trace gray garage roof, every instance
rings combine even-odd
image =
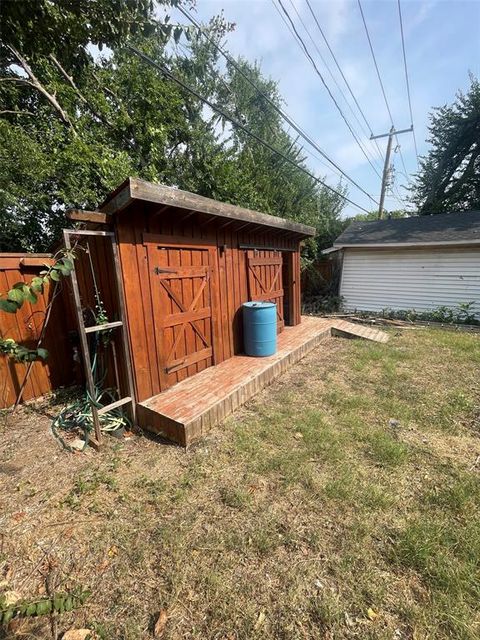
[[[397,219],[353,222],[334,242],[333,249],[339,249],[345,247],[372,247],[426,245],[480,244],[480,211],[467,211]]]

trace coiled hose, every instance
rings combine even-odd
[[[93,353],[92,370],[94,382],[94,397],[92,398],[86,389],[85,395],[65,407],[52,422],[51,429],[54,436],[67,451],[75,451],[61,434],[76,434],[83,438],[84,443],[82,451],[87,447],[90,434],[94,428],[93,416],[91,408],[92,404],[99,408],[118,400],[118,392],[112,388],[102,389],[107,374],[107,370],[100,376],[98,362],[98,339],[96,335],[92,349]],[[103,432],[111,432],[123,427],[131,427],[131,422],[123,410],[119,407],[99,416],[100,427]]]

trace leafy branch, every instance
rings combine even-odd
[[[6,296],[0,297],[0,310],[10,313],[16,313],[23,305],[26,301],[34,305],[37,301],[37,293],[43,293],[44,285],[51,281],[58,282],[64,277],[68,277],[73,269],[73,261],[74,257],[71,252],[60,252],[65,256],[56,260],[53,265],[40,272],[40,275],[33,278],[29,284],[22,281],[15,283],[11,289],[7,292]]]
[[[39,80],[28,63],[26,59],[16,48],[7,43],[7,47],[13,55],[15,59],[27,76],[27,78],[21,77],[8,78],[4,79],[14,81],[22,85],[31,87],[43,95],[52,106],[60,117],[61,120],[71,128],[76,136],[76,131],[72,122],[66,111],[61,106],[54,93],[50,93]]]
[[[91,593],[80,588],[68,593],[56,593],[51,597],[46,597],[34,600],[21,600],[13,604],[8,605],[0,599],[0,625],[8,625],[12,619],[46,615],[56,613],[60,614],[71,611],[83,605]]]
[[[43,293],[44,285],[54,282],[54,290],[52,298],[47,306],[44,324],[36,349],[31,349],[19,344],[11,338],[0,338],[0,353],[12,358],[17,362],[32,362],[40,358],[44,360],[48,357],[48,351],[41,347],[50,315],[53,302],[56,296],[56,286],[64,277],[68,277],[73,269],[74,252],[62,250],[55,255],[53,264],[40,272],[39,276],[35,276],[29,284],[22,282],[15,283],[11,289],[0,298],[0,310],[10,313],[15,313],[27,302],[34,305],[37,301],[39,293]]]
[[[17,362],[31,362],[40,358],[46,360],[48,356],[48,352],[45,348],[30,349],[22,345],[20,345],[10,338],[0,339],[0,354],[10,357]]]

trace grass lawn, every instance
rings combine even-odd
[[[65,590],[78,584],[94,592],[83,607],[58,619],[58,632],[73,627],[89,627],[105,640],[150,638],[161,609],[168,618],[159,638],[211,640],[272,639],[476,639],[480,638],[480,335],[421,329],[392,333],[388,345],[331,338],[188,452],[140,436],[119,444],[110,439],[103,452],[73,455],[61,452],[48,431],[50,407],[25,410],[2,436],[0,500],[3,504],[0,587],[34,598],[48,589]],[[16,637],[52,637],[48,620],[38,619],[15,625]]]

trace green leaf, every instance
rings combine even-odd
[[[6,626],[6,624],[7,626],[13,617],[14,612],[14,608],[13,607],[9,607],[8,609],[3,612],[2,624]]]
[[[32,280],[31,285],[31,289],[38,292],[42,292],[43,288],[43,279],[39,277],[34,277]]]
[[[60,594],[55,594],[54,596],[53,603],[53,607],[55,611],[62,613],[63,611],[63,598]]]
[[[9,290],[7,295],[9,300],[10,300],[14,302],[18,305],[19,309],[23,304],[25,297],[24,298],[24,293],[21,289],[17,288],[14,288]]]
[[[84,604],[86,600],[90,597],[91,593],[89,590],[86,590],[82,592],[79,597],[81,603]]]
[[[43,348],[38,348],[36,352],[38,357],[44,360],[45,360],[48,358],[49,354],[48,350],[47,350]]]
[[[72,260],[68,258],[63,258],[63,262],[64,264],[70,271],[73,270],[74,266],[74,264]]]
[[[32,288],[27,287],[25,292],[24,290],[25,300],[30,303],[33,304],[37,302],[37,297],[34,292]]]
[[[23,601],[20,605],[16,604],[17,610],[17,615],[20,616],[25,616],[28,608],[28,602]]]
[[[51,279],[57,282],[61,280],[61,273],[55,268],[53,268],[50,273],[50,275]]]
[[[71,269],[67,267],[67,266],[60,262],[58,262],[55,267],[56,270],[60,271],[62,275],[66,277],[70,275],[71,271]]]
[[[3,298],[0,298],[0,310],[4,311],[8,313],[14,313],[18,310],[19,306],[18,304],[11,300]]]
[[[41,601],[37,603],[36,608],[36,612],[39,616],[47,614],[51,612],[52,608],[52,603],[50,599],[46,599]]]
[[[26,613],[27,616],[34,616],[36,613],[36,603],[30,603],[27,608]]]

